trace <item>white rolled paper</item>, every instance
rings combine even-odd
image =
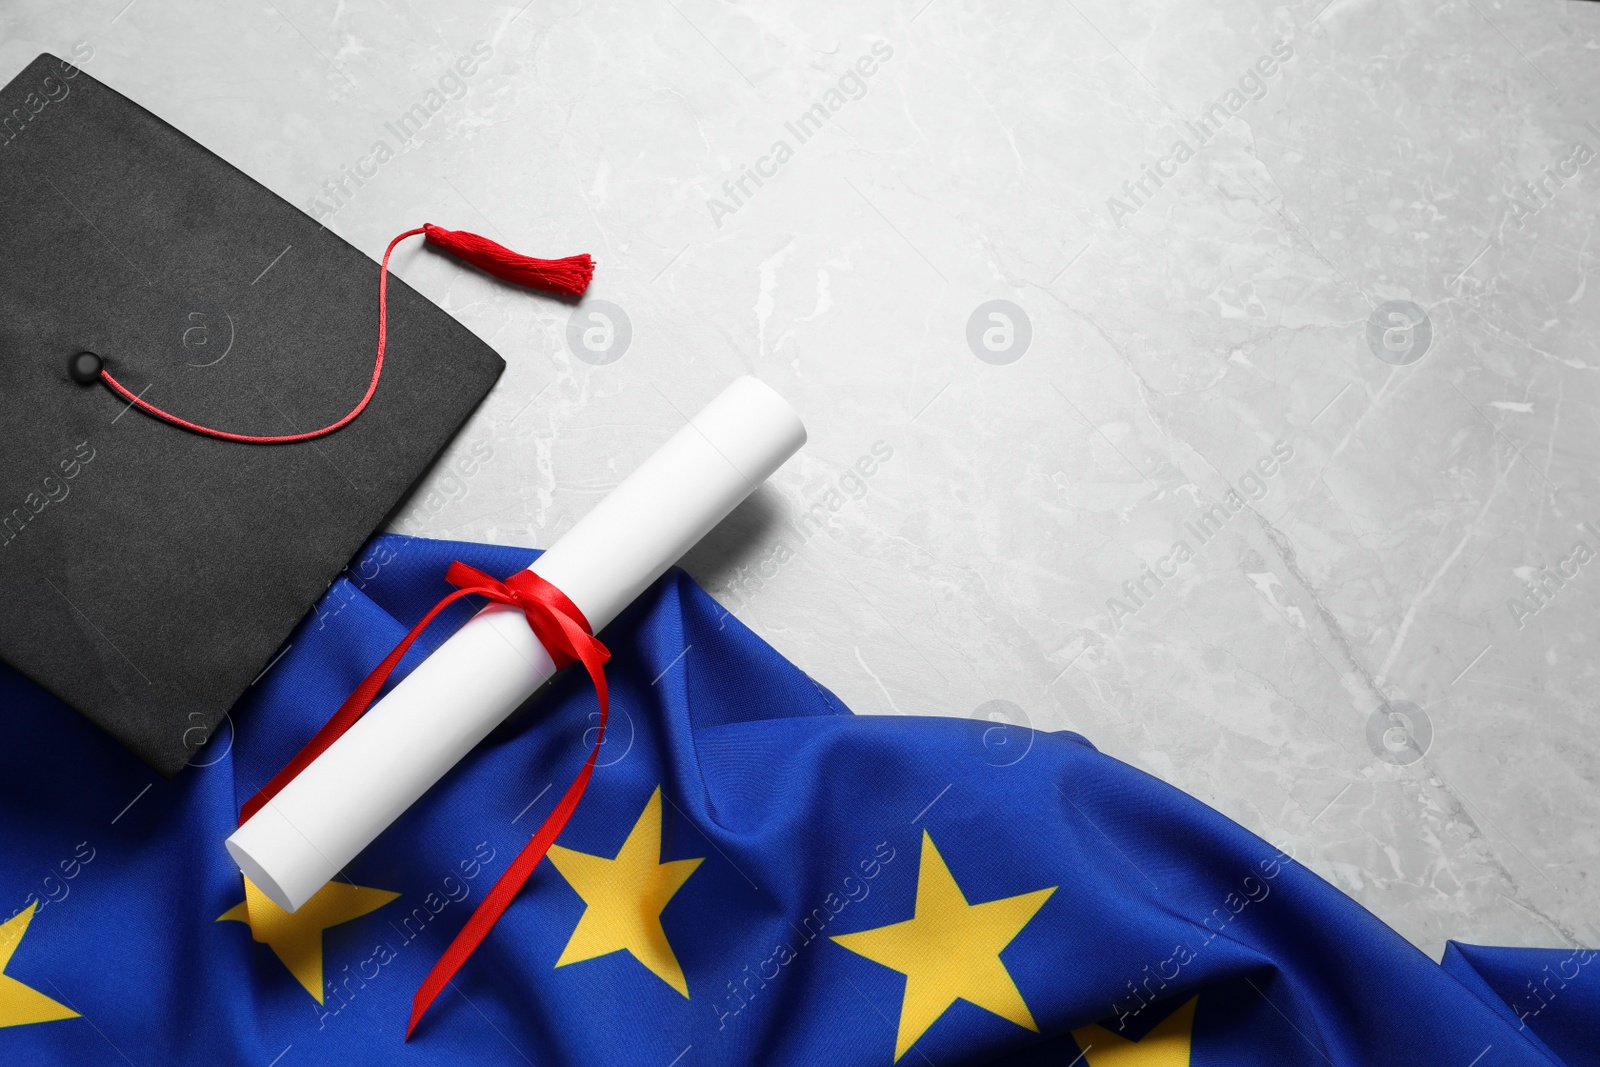
[[[272,901],[290,912],[298,909],[556,671],[552,660],[515,607],[491,604],[461,628],[226,841],[228,851],[245,875]],[[805,431],[796,413],[776,392],[755,378],[744,376],[730,385],[551,547],[530,568],[565,593],[598,632],[804,444]]]

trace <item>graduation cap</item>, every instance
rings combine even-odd
[[[291,205],[142,108],[62,60],[42,54],[0,92],[0,543],[0,657],[108,731],[151,766],[169,776],[180,770],[279,650],[291,630],[485,396],[505,366],[494,351],[400,280],[386,285],[387,342],[380,340],[380,266]],[[427,239],[502,277],[579,294],[591,268],[588,256],[555,263],[526,259],[476,236],[427,227]]]

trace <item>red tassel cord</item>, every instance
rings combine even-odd
[[[420,234],[425,236],[426,241],[501,279],[571,297],[581,297],[592,278],[594,263],[587,254],[551,261],[524,256],[479,235],[426,224],[397,235],[386,248],[380,266],[378,340],[373,372],[365,393],[353,409],[336,422],[309,432],[284,435],[254,435],[238,434],[207,427],[165,411],[131,391],[102,366],[98,374],[107,387],[132,406],[153,417],[198,434],[239,443],[268,445],[304,442],[332,434],[354,421],[366,408],[377,389],[383,370],[387,322],[386,292],[390,256],[401,241]]]

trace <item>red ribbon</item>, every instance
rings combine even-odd
[[[464,596],[478,595],[519,609],[558,669],[581,661],[595,687],[600,711],[596,740],[583,766],[553,810],[506,871],[499,878],[431,970],[414,997],[407,1041],[430,1005],[490,932],[567,824],[586,789],[604,739],[610,702],[603,668],[611,654],[595,636],[585,616],[562,591],[535,573],[524,569],[502,582],[457,560],[450,566],[445,579],[458,588],[437,603],[351,694],[335,714],[275,777],[241,808],[240,822],[246,822],[362,716],[410,647],[444,609]]]

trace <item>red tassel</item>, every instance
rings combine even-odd
[[[423,229],[427,241],[497,277],[526,286],[548,290],[571,297],[582,297],[593,275],[594,261],[586,254],[555,260],[545,260],[522,255],[480,235],[464,231],[453,231],[427,223]]]

